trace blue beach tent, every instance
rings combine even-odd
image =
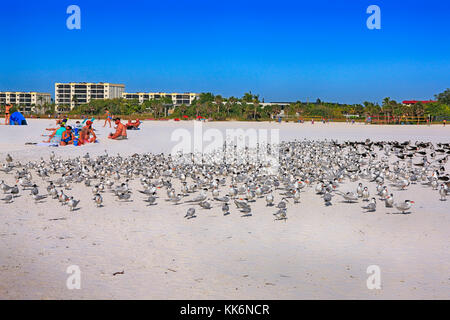
[[[27,122],[25,118],[20,112],[17,111],[11,114],[9,124],[12,125],[27,125]]]

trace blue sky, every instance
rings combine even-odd
[[[366,100],[377,102],[388,96],[395,100],[414,99],[429,99],[450,86],[450,1],[427,0],[369,1],[338,0],[294,1],[213,1],[182,0],[154,1],[148,0],[110,1],[74,0],[68,1],[16,0],[2,2],[0,14],[0,34],[3,43],[0,50],[0,91],[40,91],[54,93],[54,82],[68,82],[75,81],[124,83],[127,91],[211,92],[225,96],[241,96],[249,90],[268,101],[316,100],[360,103]],[[81,30],[68,30],[66,26],[66,9],[71,3],[81,7]],[[381,30],[370,30],[366,28],[367,8],[372,3],[381,8]]]

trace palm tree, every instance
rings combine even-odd
[[[252,100],[254,109],[253,116],[254,121],[256,118],[257,110],[260,106],[259,97],[259,95],[254,95],[253,100]]]
[[[76,95],[74,95],[72,99],[73,104],[74,102],[74,107],[76,107],[78,103],[78,99]]]
[[[221,112],[220,111],[220,107],[222,106],[223,98],[221,95],[216,95],[214,99],[215,99],[215,102],[217,106],[217,113]]]
[[[387,97],[383,99],[382,105],[382,109],[384,114],[387,121],[388,124],[389,122],[389,117],[393,112],[393,107],[392,102],[389,97]]]
[[[245,95],[242,97],[242,101],[245,102],[252,102],[254,98],[253,93],[252,95],[251,91],[248,92],[243,94]]]

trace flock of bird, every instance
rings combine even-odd
[[[450,152],[450,143],[433,144],[429,142],[401,143],[395,141],[373,142],[369,140],[362,142],[313,141],[306,140],[283,142],[276,146],[278,153],[276,171],[269,162],[250,156],[251,151],[248,147],[240,150],[228,161],[216,161],[221,150],[214,151],[210,154],[202,154],[198,161],[193,160],[195,155],[136,154],[126,157],[120,155],[110,156],[105,149],[104,154],[92,158],[87,152],[84,156],[70,159],[63,159],[51,153],[48,161],[42,159],[25,163],[14,161],[9,153],[0,169],[0,176],[13,175],[16,182],[15,186],[9,186],[1,179],[0,188],[5,195],[0,200],[7,204],[11,203],[26,190],[37,204],[52,199],[74,211],[87,199],[76,200],[67,194],[75,183],[92,189],[92,200],[97,208],[104,207],[103,198],[109,193],[116,201],[131,202],[138,193],[149,206],[157,206],[160,199],[176,205],[184,204],[188,206],[184,219],[196,218],[197,209],[208,210],[216,206],[220,206],[224,216],[230,215],[233,206],[245,217],[252,217],[252,205],[259,201],[265,201],[265,207],[272,208],[275,220],[287,220],[287,209],[300,203],[301,194],[310,190],[323,199],[324,207],[332,206],[334,197],[339,196],[344,203],[364,203],[362,212],[376,212],[378,198],[388,208],[395,208],[402,213],[409,213],[415,201],[409,200],[394,202],[394,192],[405,192],[413,184],[419,184],[437,191],[440,201],[445,201],[449,192],[450,180],[445,168]],[[134,194],[129,182],[138,179],[143,189]],[[348,190],[346,183],[359,183],[355,190]],[[369,189],[371,185],[376,188],[376,194],[371,195]],[[45,188],[46,192],[41,193],[39,188]],[[275,147],[266,144],[267,149]]]

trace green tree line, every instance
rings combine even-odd
[[[216,120],[232,120],[255,121],[272,119],[278,116],[282,109],[280,105],[263,105],[259,96],[247,91],[241,98],[230,96],[226,98],[220,95],[215,95],[211,93],[201,93],[198,98],[190,105],[173,106],[171,97],[145,101],[141,104],[136,100],[117,99],[103,100],[93,100],[89,103],[80,105],[71,110],[69,106],[56,108],[54,104],[46,104],[38,108],[40,113],[52,114],[56,112],[67,111],[73,115],[85,115],[100,116],[105,114],[105,109],[109,110],[111,114],[128,116],[141,114],[150,115],[155,118],[181,118],[187,117],[192,118],[201,117]],[[299,101],[291,103],[284,109],[284,116],[294,119],[313,117],[319,117],[329,119],[338,119],[348,116],[356,116],[362,118],[370,116],[381,120],[398,119],[402,117],[431,117],[441,119],[450,119],[450,88],[434,96],[437,101],[424,104],[420,102],[410,105],[405,105],[388,97],[384,98],[381,104],[366,101],[361,104],[347,104],[324,102],[318,99],[314,102],[303,102]]]

